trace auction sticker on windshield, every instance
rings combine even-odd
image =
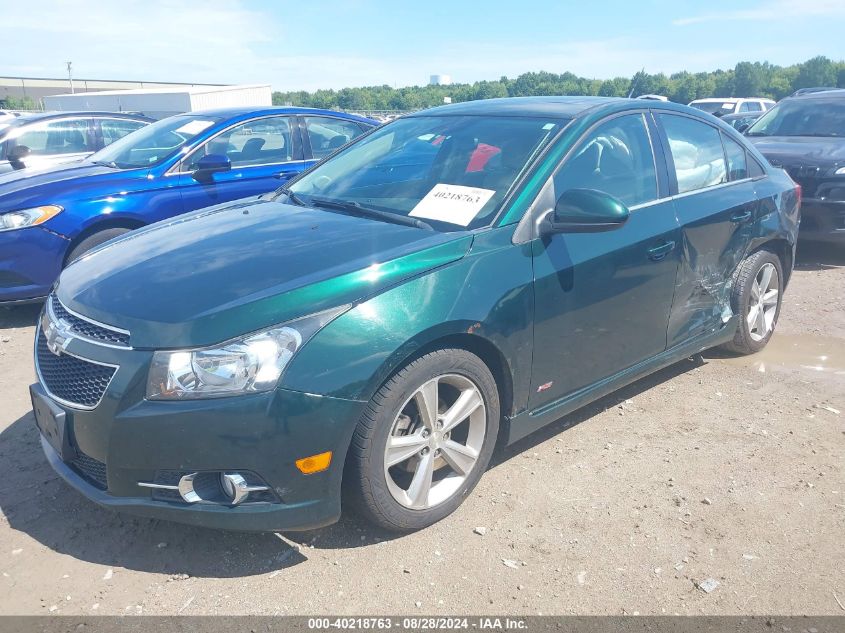
[[[446,222],[466,227],[496,192],[494,190],[439,183],[433,187],[409,214],[409,216]]]

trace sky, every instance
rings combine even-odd
[[[593,78],[630,76],[643,67],[648,72],[704,71],[732,67],[739,61],[767,61],[785,66],[822,54],[837,60],[845,58],[845,0],[710,0],[693,2],[661,0],[546,0],[421,0],[102,0],[29,0],[4,3],[0,21],[0,76],[66,77],[66,61],[72,61],[75,78],[218,83],[269,83],[277,90],[309,90],[385,84],[398,87],[427,84],[430,74],[449,74],[456,83],[515,76],[528,71],[570,72]]]

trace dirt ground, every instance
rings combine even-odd
[[[0,614],[447,614],[470,613],[521,614],[845,614],[845,258],[845,249],[804,248],[785,298],[778,331],[766,352],[738,360],[713,352],[677,364],[567,418],[499,454],[470,499],[454,515],[432,528],[399,538],[371,529],[349,515],[336,525],[315,532],[261,535],[219,532],[118,515],[96,507],[65,485],[47,465],[37,440],[26,386],[35,380],[30,355],[38,306],[0,310]],[[709,594],[697,586],[710,578],[719,584]]]

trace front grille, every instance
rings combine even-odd
[[[90,483],[100,489],[107,490],[107,470],[105,464],[79,451],[78,456],[70,462],[70,466],[79,474]]]
[[[71,332],[87,338],[118,346],[129,347],[129,334],[124,332],[102,326],[70,313],[58,300],[55,296],[51,296],[49,300],[51,309],[54,316],[58,319],[66,321],[70,326]]]
[[[93,408],[98,405],[117,368],[86,361],[64,353],[57,356],[48,349],[43,331],[39,328],[37,338],[36,352],[37,368],[42,384],[52,396],[69,404],[83,408]]]

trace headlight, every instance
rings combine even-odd
[[[147,384],[146,395],[149,400],[164,400],[209,398],[268,391],[275,388],[285,369],[299,349],[317,332],[350,306],[344,306],[306,317],[214,347],[190,350],[160,351],[154,353]]]
[[[47,205],[38,207],[4,213],[0,214],[0,231],[12,230],[41,224],[52,218],[64,209],[56,205]]]
[[[845,175],[845,166],[839,168],[834,171],[834,175]]]

